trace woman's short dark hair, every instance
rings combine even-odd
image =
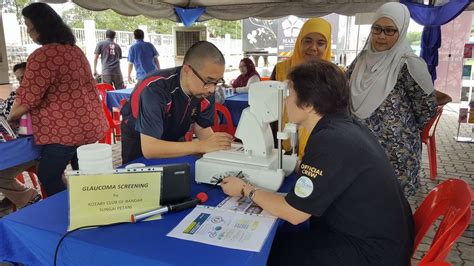
[[[288,75],[288,79],[293,83],[293,87],[297,95],[297,100],[296,105],[299,107],[313,107],[316,112],[321,115],[330,114],[342,111],[350,111],[350,87],[347,79],[341,69],[334,64],[323,60],[315,60],[296,66]]]
[[[144,34],[143,30],[139,29],[137,29],[132,33],[134,34],[134,38],[137,39],[144,39]]]
[[[32,24],[35,30],[38,34],[38,43],[42,45],[50,43],[54,43],[74,45],[76,42],[75,38],[70,28],[65,24],[61,18],[49,5],[42,3],[33,3],[22,9],[22,15],[29,20]]]
[[[20,62],[22,63],[15,64],[13,67],[13,72],[15,72],[19,69],[26,69],[26,67],[27,63],[25,62]]]

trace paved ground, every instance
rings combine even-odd
[[[457,105],[452,104],[445,107],[445,110],[438,125],[436,133],[437,141],[438,177],[434,182],[429,179],[429,169],[425,146],[424,148],[421,182],[421,187],[417,194],[409,199],[411,205],[413,210],[417,208],[430,190],[443,181],[450,178],[460,178],[468,182],[474,189],[474,144],[464,143],[458,143],[454,139],[457,129]],[[448,261],[454,265],[474,265],[474,223],[472,219],[470,225],[462,236],[453,247],[448,257]],[[415,254],[413,261],[415,266],[429,248],[434,235],[433,229],[425,238]],[[474,133],[469,125],[462,125],[460,135],[474,137]],[[120,165],[120,145],[114,145],[114,165]],[[0,217],[10,211],[0,213]]]
[[[474,188],[474,143],[460,143],[456,142],[453,136],[455,136],[458,128],[457,117],[458,107],[454,103],[446,106],[436,131],[436,135],[438,166],[438,177],[433,182],[429,178],[429,166],[425,147],[424,146],[422,171],[421,188],[417,194],[409,199],[413,211],[417,208],[430,190],[443,181],[452,178],[461,178],[470,184],[471,188]],[[454,265],[474,265],[474,223],[472,218],[470,224],[464,234],[454,245],[449,255],[447,260]],[[428,249],[434,236],[433,229],[425,238],[415,254],[414,259],[415,264],[423,256]],[[474,137],[471,126],[465,124],[461,126],[460,135]],[[470,208],[474,210],[473,205]]]

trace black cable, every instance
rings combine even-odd
[[[129,222],[116,222],[118,223],[114,223],[103,225],[95,225],[83,226],[67,232],[61,237],[56,247],[54,257],[54,261],[53,265],[56,266],[57,264],[57,259],[59,248],[63,240],[70,234],[81,229],[83,229],[95,227],[106,227],[114,225],[125,224],[129,224]]]
[[[70,234],[76,231],[83,229],[95,227],[106,227],[114,225],[125,224],[130,224],[130,222],[116,222],[118,223],[114,223],[103,225],[95,225],[83,226],[67,232],[61,237],[56,247],[54,257],[54,261],[53,265],[56,266],[57,264],[57,257],[59,249],[60,246],[63,240]],[[212,187],[203,193],[207,193],[219,187],[218,184],[223,180],[222,179],[218,180],[216,184],[212,185]]]

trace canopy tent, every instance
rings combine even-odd
[[[375,11],[381,4],[391,1],[377,0],[92,0],[42,0],[43,2],[56,3],[63,3],[71,1],[84,8],[97,11],[101,11],[111,9],[120,14],[129,16],[142,15],[152,18],[166,18],[175,21],[181,21],[178,17],[175,11],[175,7],[190,8],[205,7],[203,15],[199,17],[198,21],[208,20],[214,18],[225,20],[237,20],[250,17],[271,19],[286,16],[291,14],[302,17],[318,17],[333,13],[345,15],[354,15],[357,13]]]
[[[73,2],[84,8],[97,11],[111,9],[120,14],[130,16],[142,15],[152,18],[165,18],[175,21],[183,22],[186,26],[190,26],[196,21],[202,21],[214,18],[225,20],[237,20],[251,17],[265,19],[272,19],[289,15],[294,15],[302,17],[318,17],[333,13],[344,15],[352,15],[374,11],[385,2],[395,2],[390,0],[258,0],[93,0],[39,0],[44,2],[55,3]],[[428,64],[434,81],[436,77],[436,67],[438,63],[437,51],[441,43],[440,25],[452,20],[464,10],[474,10],[474,2],[467,0],[429,0],[428,5],[423,5],[424,0],[400,0],[410,8],[412,17],[419,23],[426,26],[423,35],[422,45],[423,49],[422,56]],[[437,21],[440,15],[431,9],[446,13],[448,11],[439,11],[446,7],[458,5],[457,2],[466,4],[460,9],[458,13],[454,13],[442,22]],[[435,38],[431,38],[431,31],[436,31]],[[418,19],[421,17],[426,18],[425,20]],[[437,26],[434,30],[431,26]],[[430,21],[435,19],[436,23]]]
[[[120,14],[129,16],[142,15],[152,18],[165,18],[175,21],[182,22],[187,26],[191,25],[196,21],[203,21],[215,18],[223,20],[237,20],[251,17],[265,19],[272,19],[289,15],[294,15],[302,17],[318,17],[333,13],[344,15],[354,15],[358,13],[372,12],[385,2],[394,2],[389,0],[286,0],[93,0],[39,0],[45,2],[58,3],[72,2],[84,8],[97,11],[111,9]],[[431,8],[443,10],[443,6],[455,6],[462,2],[469,4],[466,9],[462,8],[458,12],[465,10],[474,10],[474,2],[467,0],[429,0],[429,5],[423,5],[424,0],[400,0],[411,9],[412,18],[424,17],[435,19],[439,14],[430,11]],[[439,26],[455,18],[459,13],[453,13],[448,19],[441,23],[435,24],[437,32],[434,38],[427,38],[433,35],[427,33],[433,23],[419,20],[416,21],[426,26],[423,35],[422,46],[426,52],[421,55],[428,63],[433,80],[436,80],[437,53],[441,40]],[[417,11],[421,14],[412,14]],[[420,7],[412,7],[418,5]]]

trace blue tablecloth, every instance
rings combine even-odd
[[[246,93],[240,93],[226,98],[224,104],[229,110],[231,114],[234,125],[237,127],[238,124],[240,119],[241,114],[244,109],[249,106],[248,103],[248,94]]]
[[[106,97],[106,105],[111,112],[113,107],[120,107],[120,101],[123,99],[129,99],[131,94],[133,90],[133,88],[129,88],[125,89],[111,91],[108,91]]]
[[[165,214],[161,220],[145,222],[134,224],[127,224],[77,231],[68,236],[61,245],[58,257],[58,265],[265,265],[277,227],[273,227],[260,253],[223,248],[165,236],[190,212],[190,209],[177,213]],[[68,223],[68,192],[61,192],[40,202],[0,219],[0,260],[24,263],[28,265],[52,265],[55,248],[60,238],[66,231]],[[209,185],[198,185],[193,182],[192,191],[193,195],[204,190],[209,196],[209,200],[204,204],[214,206],[226,197],[219,188],[214,189]],[[187,162],[191,164],[191,175],[194,181],[194,167],[195,157],[189,156],[175,159],[153,160],[139,159],[133,162],[140,162],[150,165]],[[294,176],[286,180],[284,186],[286,191],[294,180]]]
[[[27,162],[36,159],[40,156],[41,150],[41,146],[34,145],[34,140],[32,136],[27,137],[23,137],[10,141],[4,142],[0,142],[0,170],[2,170]]]

